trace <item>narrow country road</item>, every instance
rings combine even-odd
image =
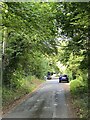
[[[42,84],[40,88],[34,92],[31,96],[20,104],[18,105],[7,113],[7,114],[4,115],[3,118],[75,118],[75,117],[74,113],[72,109],[69,105],[67,98],[69,94],[69,83],[60,83],[59,84],[58,79],[51,79],[53,80],[48,80],[43,84]]]

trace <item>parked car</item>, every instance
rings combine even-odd
[[[52,79],[50,74],[49,76],[48,74],[47,78],[48,80]]]
[[[69,80],[67,75],[60,75],[59,79],[59,83],[63,82],[61,81],[67,81],[65,82],[69,83]]]
[[[47,79],[50,80],[51,78],[51,72],[48,72],[47,75]]]

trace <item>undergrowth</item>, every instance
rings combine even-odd
[[[3,86],[2,89],[2,104],[3,108],[4,108],[10,104],[12,104],[15,100],[19,99],[25,95],[31,92],[36,88],[37,88],[37,86],[44,82],[44,80],[40,80],[33,76],[32,77],[28,76],[29,77],[25,77],[27,78],[22,81],[22,85],[14,88],[12,85],[9,87]]]
[[[88,91],[87,93],[88,89],[88,88],[86,84],[77,79],[73,80],[70,82],[70,89],[72,96],[73,100],[72,103],[73,103],[75,110],[76,108],[77,116],[80,118],[88,118]]]

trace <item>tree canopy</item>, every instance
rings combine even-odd
[[[5,82],[6,80],[11,78],[14,72],[19,68],[21,68],[25,74],[34,74],[39,77],[43,77],[45,75],[40,71],[47,71],[50,66],[49,64],[50,60],[48,60],[48,58],[52,58],[53,67],[57,69],[56,62],[59,61],[68,67],[70,70],[74,68],[73,67],[76,63],[76,70],[72,70],[74,73],[77,69],[86,70],[87,70],[87,41],[89,38],[88,32],[89,20],[88,21],[89,15],[89,3],[75,3],[71,2],[67,3],[39,2],[33,3],[35,2],[24,2],[26,3],[20,2],[22,3],[16,2],[7,2],[5,3],[1,2],[2,10],[2,23],[3,39],[5,51],[3,54],[3,68],[5,76]],[[58,57],[55,56],[58,55]]]
[[[48,72],[62,74],[67,74],[69,78],[71,91],[75,97],[76,101],[80,96],[81,103],[80,116],[87,117],[87,98],[86,94],[88,85],[87,84],[87,77],[90,76],[90,72],[87,75],[88,70],[90,71],[90,66],[88,61],[90,61],[90,25],[89,21],[90,15],[90,3],[86,2],[0,2],[0,9],[2,12],[2,21],[0,21],[0,34],[2,34],[2,38],[0,41],[0,50],[2,53],[2,57],[0,53],[0,65],[2,61],[2,65],[1,67],[3,74],[3,81],[2,81],[4,89],[4,95],[5,101],[9,101],[12,97],[13,99],[17,97],[27,93],[31,91],[33,84],[34,80],[40,82],[40,79],[44,79]],[[17,96],[14,94],[16,90]],[[35,89],[36,82],[34,86]],[[78,107],[77,105],[80,105],[80,104],[75,105]],[[83,97],[83,102],[82,100]]]

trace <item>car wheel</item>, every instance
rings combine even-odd
[[[66,82],[69,83],[69,81]]]
[[[58,82],[61,83],[61,80]]]

